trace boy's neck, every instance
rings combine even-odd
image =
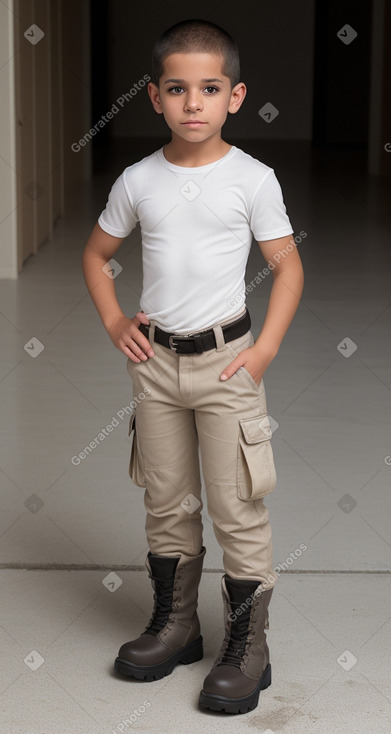
[[[197,167],[207,165],[216,161],[223,157],[228,153],[232,146],[221,139],[217,140],[212,139],[201,143],[188,143],[178,138],[173,137],[169,144],[164,146],[163,153],[167,161],[175,165],[186,167]]]

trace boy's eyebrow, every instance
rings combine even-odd
[[[223,80],[216,78],[212,78],[208,79],[201,79],[201,82],[205,83],[218,82],[224,83]],[[169,79],[164,82],[165,84],[170,83],[183,83],[186,81],[182,79],[176,79],[172,78],[170,79]]]

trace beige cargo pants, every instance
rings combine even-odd
[[[221,372],[241,351],[255,343],[251,330],[235,340],[225,343],[221,326],[236,320],[244,312],[244,308],[229,320],[213,326],[217,348],[198,354],[182,355],[153,341],[156,322],[150,319],[148,338],[156,355],[144,362],[136,363],[128,358],[127,369],[133,381],[133,393],[137,398],[137,405],[130,418],[129,435],[133,434],[129,471],[132,481],[138,486],[145,488],[146,530],[148,544],[152,553],[163,555],[198,555],[202,545],[202,510],[199,446],[209,515],[212,521],[216,538],[222,549],[225,572],[232,578],[264,581],[269,587],[274,586],[278,577],[272,567],[272,547],[271,526],[263,498],[275,488],[276,477],[263,379],[259,387],[243,366],[228,380],[220,381]]]

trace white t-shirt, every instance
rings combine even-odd
[[[198,167],[183,167],[170,163],[164,156],[163,147],[124,170],[113,185],[107,203],[98,220],[100,227],[111,235],[124,239],[140,221],[142,240],[143,284],[139,307],[165,331],[187,334],[208,328],[241,312],[245,303],[245,271],[253,236],[258,241],[280,238],[294,232],[286,212],[280,185],[272,169],[233,145],[225,156],[214,162]]]

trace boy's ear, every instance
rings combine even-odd
[[[236,85],[232,88],[231,95],[228,110],[229,113],[234,114],[239,110],[243,102],[247,92],[247,88],[243,82],[241,82]]]
[[[153,106],[155,111],[159,114],[162,114],[163,112],[161,104],[160,99],[159,89],[156,84],[150,82],[148,85],[147,90]]]

